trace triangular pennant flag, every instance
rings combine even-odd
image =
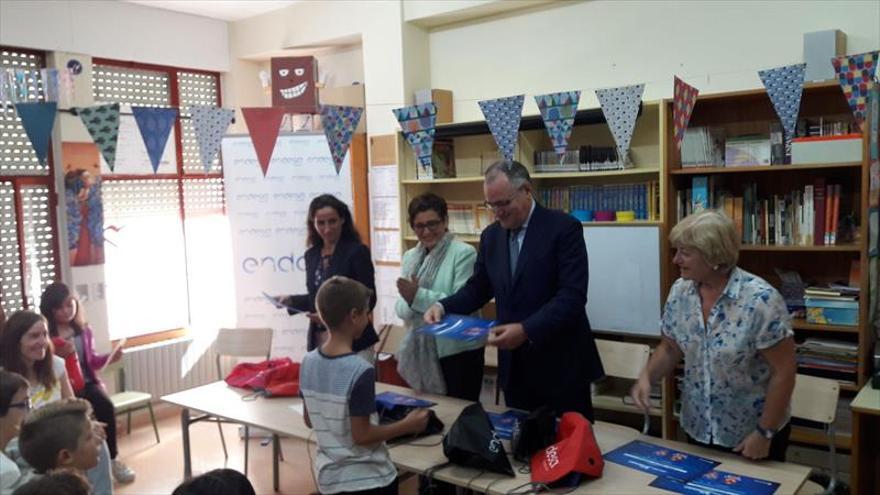
[[[514,150],[517,141],[522,109],[524,101],[524,95],[480,101],[478,103],[501,153],[505,160],[513,160]]]
[[[119,126],[119,104],[115,103],[102,105],[82,108],[83,107],[75,108],[76,112],[80,117],[90,134],[94,142],[98,147],[112,172],[114,170]]]
[[[601,89],[595,91],[607,123],[611,131],[618,149],[618,158],[621,164],[629,163],[629,156],[630,144],[642,98],[645,84],[638,84],[629,86]]]
[[[543,121],[554,148],[560,160],[564,157],[576,114],[580,96],[580,90],[576,90],[535,96],[536,103],[541,113]]]
[[[422,168],[428,177],[432,177],[432,152],[435,132],[436,106],[432,101],[427,103],[395,109],[393,111],[403,131],[404,137],[413,149]]]
[[[857,124],[861,130],[866,115],[869,92],[875,84],[874,79],[880,51],[874,51],[855,55],[833,58],[831,61],[839,80],[841,88],[854,115]]]
[[[684,134],[692,114],[696,99],[699,93],[697,89],[689,85],[676,76],[674,78],[674,99],[673,110],[674,132],[674,138],[677,149],[680,149]]]
[[[791,140],[794,136],[796,128],[803,88],[806,65],[802,63],[759,71],[758,73],[781,122],[783,129],[785,148],[785,157],[791,157]],[[787,164],[789,158],[785,158]]]
[[[167,143],[170,132],[178,115],[178,110],[174,108],[160,108],[132,106],[132,111],[148,153],[154,173],[156,173]]]
[[[189,110],[199,149],[200,160],[204,168],[206,174],[210,171],[210,167],[220,149],[222,138],[234,117],[234,110],[205,106],[191,106]]]
[[[322,105],[320,110],[322,126],[331,152],[337,174],[340,172],[354,132],[357,127],[363,112],[363,108],[346,106]]]
[[[48,146],[56,115],[57,106],[57,102],[32,102],[28,103],[16,103],[15,107],[24,129],[38,158],[40,164],[45,164],[48,152]]]
[[[257,108],[241,108],[264,177],[266,176],[280,129],[282,118],[287,110],[281,107],[261,107]]]

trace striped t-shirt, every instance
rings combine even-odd
[[[351,430],[351,416],[370,416],[371,423],[378,424],[375,400],[375,369],[361,357],[354,353],[331,357],[324,355],[319,348],[308,353],[303,360],[300,373],[300,388],[318,444],[315,466],[315,473],[320,493],[325,494],[366,490],[384,487],[392,483],[398,474],[390,458],[385,443],[369,446],[358,446],[353,442]]]

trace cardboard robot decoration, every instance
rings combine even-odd
[[[318,94],[316,85],[317,75],[317,63],[315,58],[311,56],[303,57],[283,57],[271,59],[272,101],[272,106],[288,108],[292,113],[307,113],[312,114],[318,112]]]

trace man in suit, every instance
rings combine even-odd
[[[497,221],[483,231],[473,275],[459,291],[429,308],[424,319],[430,324],[441,320],[446,313],[469,314],[479,309],[494,297],[500,324],[491,330],[488,344],[499,347],[499,376],[507,406],[530,410],[546,404],[557,412],[576,411],[593,420],[589,384],[604,375],[585,310],[588,282],[588,261],[581,223],[569,215],[544,208],[535,202],[530,177],[526,168],[516,161],[496,162],[487,170],[484,185],[485,204],[493,210]]]

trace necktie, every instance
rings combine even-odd
[[[521,228],[509,230],[509,251],[510,269],[511,279],[515,273],[520,249],[518,238]]]

